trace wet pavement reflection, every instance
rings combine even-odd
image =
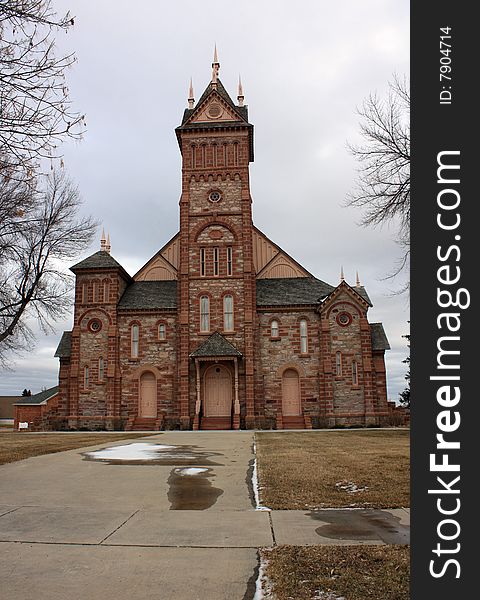
[[[214,487],[209,479],[215,476],[212,469],[193,469],[177,468],[172,470],[168,482],[169,488],[168,495],[168,499],[171,505],[169,510],[206,510],[215,504],[217,500],[224,492],[222,489]]]
[[[379,510],[318,510],[310,512],[309,516],[313,519],[326,522],[315,530],[318,535],[326,538],[342,540],[375,541],[380,539],[387,544],[409,544],[410,536],[410,527],[401,524],[400,518],[388,512]]]

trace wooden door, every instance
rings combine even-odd
[[[301,414],[300,392],[299,377],[297,371],[293,369],[288,369],[283,373],[282,384],[282,412],[284,416],[297,416]]]
[[[209,417],[226,416],[231,416],[232,398],[232,382],[230,373],[227,368],[220,365],[214,365],[207,370],[205,374],[204,398],[205,402],[205,416]]]
[[[157,417],[157,386],[156,379],[153,373],[149,372],[142,373],[140,381],[139,417]]]

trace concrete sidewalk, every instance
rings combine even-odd
[[[258,568],[257,547],[279,544],[363,544],[408,543],[409,534],[408,511],[404,509],[385,511],[353,510],[287,511],[255,511],[251,478],[253,466],[253,432],[169,432],[156,436],[36,457],[0,467],[0,574],[2,600],[49,600],[67,597],[72,600],[175,599],[244,600],[253,599]],[[151,462],[103,462],[89,459],[84,453],[108,446],[120,447],[135,443],[175,446],[159,453],[159,459]]]

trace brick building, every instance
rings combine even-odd
[[[382,325],[367,321],[371,300],[359,282],[352,287],[343,280],[336,287],[317,279],[253,225],[248,165],[253,159],[253,126],[249,122],[240,83],[236,105],[218,78],[219,64],[215,56],[211,82],[195,105],[192,87],[182,121],[176,132],[182,158],[182,190],[180,200],[180,230],[132,277],[110,254],[110,243],[102,235],[101,250],[71,268],[76,277],[74,323],[72,331],[64,333],[56,353],[60,360],[59,387],[53,408],[44,411],[36,426],[59,428],[158,429],[293,428],[386,424],[390,410],[387,401],[384,353],[389,347]]]

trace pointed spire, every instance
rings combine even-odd
[[[356,272],[356,287],[361,287],[361,286],[358,270]]]
[[[343,266],[341,266],[340,283],[345,281],[344,272]]]
[[[216,88],[217,83],[220,64],[218,61],[218,57],[216,44],[215,43],[214,51],[214,55],[212,65],[212,78],[211,83],[213,84],[212,87]]]
[[[193,82],[191,77],[190,79],[189,94],[188,101],[188,105],[189,109],[193,109],[195,100],[194,99]]]
[[[111,248],[110,239],[110,234],[108,233],[105,249],[106,252],[110,253]]]
[[[106,241],[104,229],[102,227],[102,234],[100,242],[100,247],[101,251],[105,251],[106,249]]]
[[[244,99],[243,88],[240,75],[239,74],[238,91],[237,99],[238,101],[238,106],[243,106]]]

